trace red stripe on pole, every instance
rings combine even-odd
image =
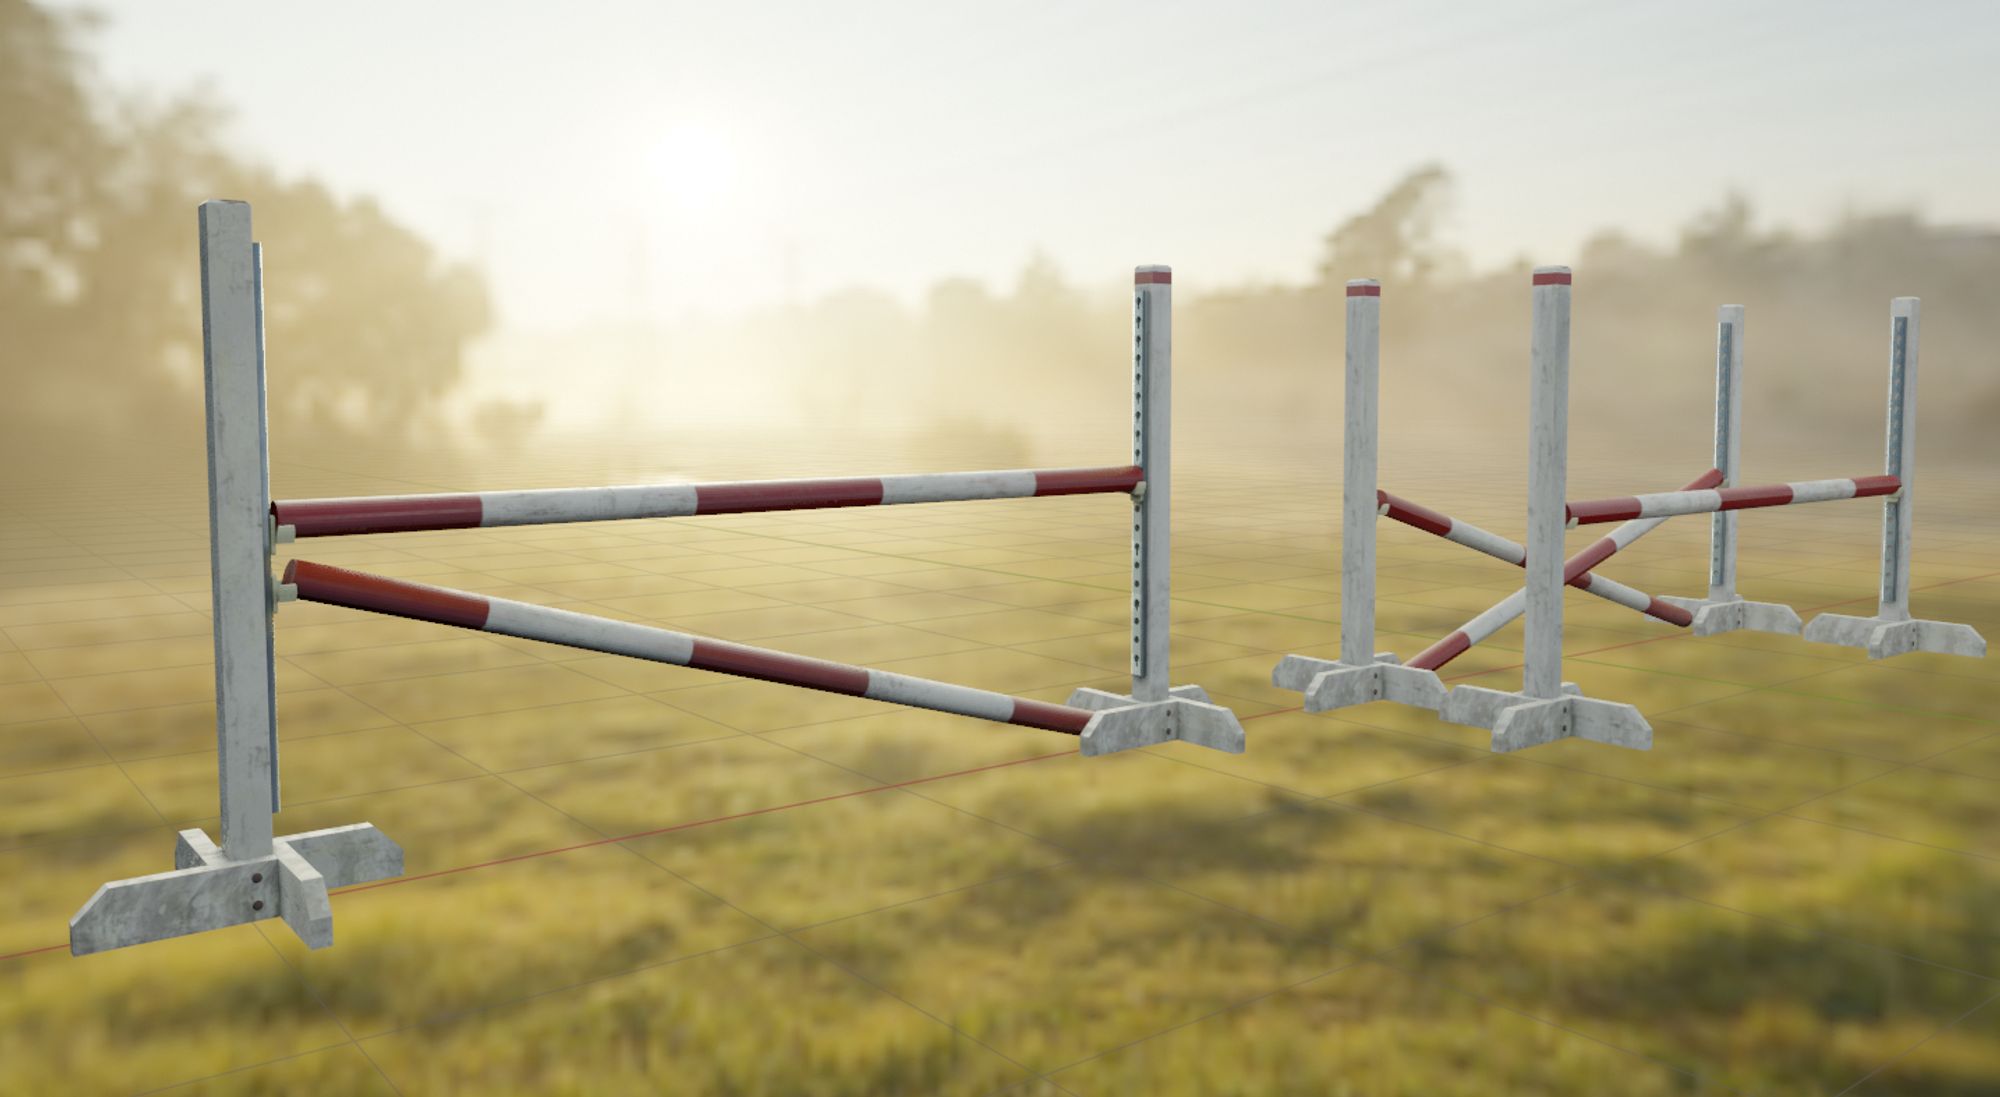
[[[1902,486],[1898,477],[1887,475],[1879,475],[1854,478],[1856,497],[1868,497],[1894,494]]]
[[[1683,628],[1691,626],[1694,615],[1686,609],[1667,603],[1656,597],[1651,597],[1647,608],[1643,611],[1646,615]]]
[[[1546,273],[1535,273],[1532,277],[1532,284],[1536,286],[1549,285],[1572,285],[1572,274],[1567,272],[1548,272]]]
[[[1088,723],[1092,713],[1086,710],[1045,702],[1016,698],[1013,702],[1012,724],[1079,735]]]
[[[722,673],[837,693],[859,696],[866,694],[870,676],[865,668],[763,650],[710,639],[695,638],[688,666]]]
[[[1618,546],[1612,538],[1606,536],[1591,544],[1565,562],[1563,580],[1566,585],[1584,586],[1586,573],[1618,551]]]
[[[381,533],[479,527],[483,518],[482,498],[475,494],[440,495],[276,501],[270,507],[277,524],[293,526],[298,537]]]
[[[1448,536],[1453,526],[1453,521],[1450,517],[1410,501],[1378,489],[1377,495],[1378,506],[1388,506],[1385,516],[1406,525],[1442,537]]]
[[[1135,285],[1154,284],[1171,284],[1171,271],[1141,271],[1135,273]]]
[[[328,604],[473,629],[484,629],[491,605],[483,598],[306,561],[294,560],[287,563],[281,582],[296,586],[301,600]]]
[[[1464,631],[1455,631],[1446,637],[1435,643],[1411,659],[1404,665],[1421,670],[1436,670],[1465,652],[1473,645]]]
[[[696,514],[703,515],[874,505],[881,505],[884,488],[879,478],[788,481],[767,483],[726,483],[696,486]]]
[[[1642,515],[1641,503],[1635,497],[1619,497],[1608,499],[1581,502],[1566,506],[1566,521],[1581,524],[1587,524],[1634,519]]]
[[[1730,510],[1785,505],[1793,501],[1794,493],[1789,485],[1780,485],[1740,487],[1718,489],[1717,493],[1721,500],[1720,510]]]
[[[1713,468],[1683,487],[1681,491],[1688,491],[1707,490],[1716,487],[1722,483],[1724,477],[1720,470]]]
[[[1380,297],[1382,288],[1378,285],[1347,285],[1346,290],[1346,296],[1353,297]]]
[[[1109,468],[1035,470],[1035,497],[1106,492],[1131,492],[1143,478],[1143,470],[1138,466]]]

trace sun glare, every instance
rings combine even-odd
[[[649,166],[659,193],[673,205],[687,212],[708,212],[726,204],[736,180],[737,159],[731,144],[725,135],[710,127],[686,123],[669,129],[656,138],[649,156]]]

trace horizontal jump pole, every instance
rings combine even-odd
[[[1406,665],[1416,669],[1437,670],[1523,615],[1526,610],[1527,589],[1523,587],[1412,658]],[[1562,567],[1565,584],[1591,590],[1603,581],[1589,571],[1665,522],[1666,516],[1628,521],[1567,559]],[[1663,612],[1652,615],[1683,627],[1692,624],[1692,614],[1683,608],[1660,602]],[[1710,489],[1721,482],[1722,472],[1712,469],[1690,483],[1683,491],[1700,491]]]
[[[1525,567],[1526,551],[1522,545],[1502,536],[1378,489],[1377,494],[1379,513],[1403,524],[1440,537],[1516,566]],[[1617,581],[1587,573],[1591,564],[1572,573],[1566,568],[1566,582],[1599,597],[1679,627],[1688,627],[1692,622],[1691,612]]]
[[[1884,475],[1839,479],[1818,480],[1771,485],[1692,490],[1610,498],[1569,503],[1566,508],[1569,527],[1646,518],[1699,514],[1877,496],[1893,495],[1902,488],[1897,476]]]
[[[989,500],[1098,493],[1131,493],[1145,477],[1139,465],[1118,467],[1006,470],[827,479],[808,479],[551,489],[275,501],[270,512],[277,526],[301,538],[308,537],[691,516],[916,503]]]
[[[384,577],[302,560],[288,562],[281,581],[296,588],[297,599],[681,666],[1080,736],[1094,714],[1091,710],[1004,695],[980,689],[741,645],[658,628]]]

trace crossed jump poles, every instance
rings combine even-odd
[[[1728,304],[1719,309],[1714,467],[1677,491],[1566,503],[1567,411],[1572,274],[1565,266],[1533,271],[1528,544],[1521,544],[1383,491],[1377,486],[1378,389],[1381,286],[1367,279],[1347,283],[1341,629],[1338,660],[1286,655],[1272,672],[1275,686],[1303,692],[1306,711],[1325,711],[1383,699],[1431,709],[1448,721],[1492,730],[1492,749],[1506,752],[1571,736],[1646,750],[1651,744],[1651,727],[1633,706],[1584,697],[1561,677],[1563,588],[1568,585],[1702,636],[1743,629],[1803,636],[1805,640],[1865,648],[1872,659],[1920,651],[1982,657],[1986,641],[1968,625],[1913,619],[1908,611],[1920,309],[1916,297],[1892,302],[1885,474],[1756,486],[1739,486],[1744,308]],[[1885,500],[1879,610],[1870,617],[1821,614],[1805,625],[1789,606],[1744,600],[1737,592],[1737,510],[1870,497]],[[1376,521],[1382,516],[1526,569],[1527,585],[1404,663],[1374,649]],[[1674,516],[1711,514],[1710,588],[1705,598],[1654,597],[1591,570]],[[1523,687],[1516,692],[1464,685],[1447,690],[1437,670],[1524,615]],[[1622,523],[1575,555],[1564,556],[1565,529],[1614,522]]]
[[[269,491],[261,248],[253,239],[248,204],[211,200],[199,211],[221,819],[219,844],[198,828],[179,832],[173,871],[103,884],[70,921],[71,952],[80,955],[280,916],[314,949],[333,942],[329,889],[401,875],[404,851],[368,822],[275,837],[273,817],[280,807],[273,619],[280,604],[295,598],[1073,735],[1088,756],[1179,740],[1237,754],[1245,749],[1245,731],[1231,710],[1211,703],[1199,685],[1170,686],[1171,272],[1166,266],[1137,267],[1134,286],[1132,456],[1129,466],[708,484],[680,484],[272,502]],[[275,546],[307,537],[880,505],[1090,494],[1129,494],[1133,504],[1130,693],[1078,688],[1063,705],[817,659],[293,559],[273,578]]]

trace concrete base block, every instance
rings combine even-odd
[[[1534,699],[1519,693],[1474,686],[1454,687],[1439,716],[1449,722],[1492,730],[1492,749],[1502,753],[1562,738],[1581,738],[1639,749],[1651,748],[1651,727],[1634,706],[1582,697],[1573,683],[1563,683],[1564,696],[1556,699]]]
[[[1136,702],[1131,697],[1094,689],[1076,689],[1067,704],[1096,712],[1081,734],[1080,752],[1086,756],[1095,756],[1176,740],[1184,741],[1230,753],[1243,753],[1246,743],[1244,728],[1230,709],[1210,703],[1207,694],[1198,686],[1189,685],[1171,688],[1166,701]]]
[[[200,828],[181,831],[175,847],[176,870],[104,884],[70,921],[71,952],[77,956],[281,916],[310,948],[323,948],[333,943],[329,889],[402,875],[404,854],[399,846],[369,824],[362,823],[276,838],[269,858],[231,862]]]
[[[1280,688],[1295,689],[1304,694],[1303,709],[1308,712],[1325,711],[1385,700],[1437,711],[1444,702],[1448,691],[1434,671],[1401,667],[1392,654],[1378,652],[1375,663],[1362,666],[1295,655],[1285,656],[1273,671],[1272,682]]]
[[[1910,619],[1891,619],[1830,614],[1819,614],[1804,628],[1804,638],[1809,641],[1861,648],[1867,651],[1872,660],[1921,651],[1978,658],[1986,656],[1986,640],[1973,628],[1966,624]]]
[[[1802,621],[1795,611],[1783,604],[1754,602],[1740,599],[1718,600],[1664,596],[1660,600],[1695,613],[1690,630],[1699,637],[1741,630],[1759,631],[1785,635],[1801,635]]]

